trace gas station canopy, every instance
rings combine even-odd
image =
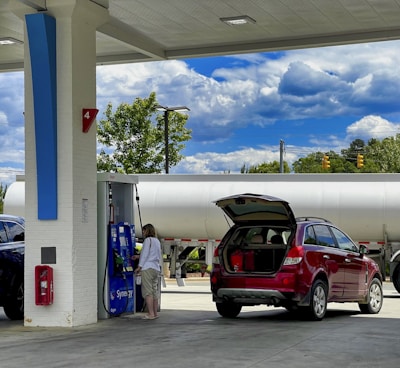
[[[98,28],[96,44],[98,64],[112,64],[211,56],[301,48],[400,39],[400,0],[217,0],[92,0],[91,2],[108,9],[110,16],[107,22]],[[0,4],[0,71],[22,70],[24,58],[24,41],[23,22],[11,10],[11,3],[39,12],[47,11],[51,14],[51,1],[41,0],[2,0]]]

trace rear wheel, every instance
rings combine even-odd
[[[398,293],[399,292],[400,294],[400,262],[396,267],[393,273],[392,277],[392,281],[394,286]]]
[[[308,307],[305,307],[306,316],[311,320],[315,320],[315,321],[323,319],[326,313],[327,308],[327,304],[328,286],[324,281],[320,280],[316,280],[313,285],[311,289],[311,293],[310,304]]]
[[[374,278],[371,283],[368,290],[368,303],[366,304],[359,304],[360,311],[363,313],[374,314],[379,313],[380,310],[382,306],[383,300],[383,296],[382,285],[379,279],[375,278]]]
[[[219,314],[223,317],[230,318],[234,318],[238,316],[240,312],[242,307],[240,304],[236,304],[231,302],[222,302],[220,303],[216,303],[216,307]]]

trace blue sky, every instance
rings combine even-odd
[[[337,152],[346,147],[355,139],[382,138],[400,133],[400,41],[384,42],[220,57],[118,65],[97,67],[97,106],[100,119],[108,102],[112,102],[115,107],[123,102],[131,102],[137,97],[145,98],[154,90],[157,95],[158,102],[165,106],[187,105],[190,109],[187,127],[193,130],[193,139],[187,143],[184,153],[186,157],[177,167],[171,168],[170,173],[208,173],[239,172],[244,163],[248,166],[279,159],[279,143],[282,139],[285,144],[285,159],[290,164],[299,158],[312,152],[333,150]],[[22,72],[0,73],[0,182],[7,185],[15,180],[15,175],[24,172],[24,131],[23,122],[24,90]]]

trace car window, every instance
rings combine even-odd
[[[256,227],[251,227],[253,228],[249,228],[245,236],[245,242],[247,243],[251,243],[253,240],[254,239],[258,237],[258,238],[262,237],[261,232],[262,232],[262,228]]]
[[[304,244],[317,244],[316,236],[314,231],[313,226],[308,226],[305,231],[304,242]]]
[[[317,241],[317,244],[320,245],[331,247],[335,247],[335,241],[330,231],[328,226],[322,225],[313,225]]]
[[[228,242],[238,247],[247,244],[269,244],[273,243],[272,238],[276,240],[278,235],[280,239],[278,243],[281,244],[287,244],[288,241],[291,235],[291,231],[286,228],[270,228],[266,226],[262,227],[242,227],[238,229],[232,235]]]
[[[270,244],[282,244],[284,241],[282,235],[275,230],[274,229],[270,229],[268,232],[267,237],[267,243]]]
[[[281,234],[284,240],[284,243],[287,244],[292,233],[290,230],[286,230],[281,233],[283,234]]]
[[[8,242],[7,234],[6,233],[3,222],[0,222],[0,243],[4,243]]]
[[[19,224],[12,222],[7,222],[6,224],[8,228],[10,239],[10,241],[24,241],[24,229]]]
[[[285,230],[281,228],[279,229],[275,229],[271,228],[270,230],[269,228],[266,238],[266,243],[269,244],[287,244],[291,234],[291,230]]]
[[[331,229],[337,241],[338,245],[340,249],[345,250],[356,252],[358,252],[358,249],[356,245],[343,233],[339,230],[335,228],[332,227]]]

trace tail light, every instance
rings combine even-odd
[[[302,260],[304,253],[303,247],[301,246],[293,246],[289,251],[284,262],[284,265],[294,265],[299,264]]]
[[[214,250],[213,257],[213,264],[220,264],[219,255],[219,249],[217,246]]]

